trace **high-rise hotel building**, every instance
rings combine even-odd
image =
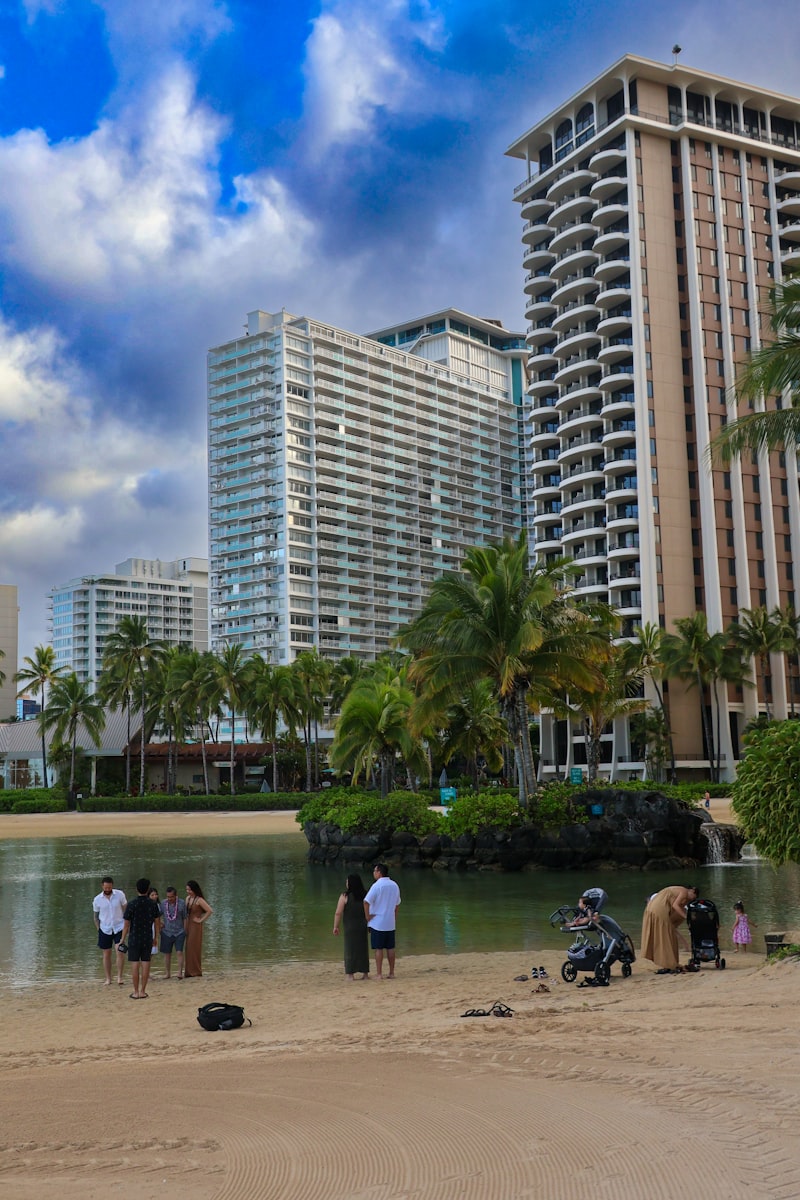
[[[521,416],[527,354],[523,335],[452,309],[363,336],[285,312],[251,311],[243,335],[209,352],[208,367],[211,634],[212,649],[234,642],[283,664],[311,645],[333,660],[350,655],[370,659],[388,648],[394,632],[419,610],[429,583],[445,570],[457,568],[468,546],[517,535],[521,526]]]
[[[800,100],[675,64],[670,66],[626,55],[516,140],[507,152],[525,161],[525,177],[514,192],[522,213],[530,379],[528,403],[529,515],[537,556],[568,554],[582,565],[579,592],[609,602],[624,615],[627,631],[650,621],[672,630],[675,620],[705,610],[711,631],[723,629],[745,608],[800,606],[792,562],[800,560],[800,513],[796,456],[764,455],[709,469],[707,444],[725,421],[737,366],[768,334],[767,307],[771,287],[800,262]],[[672,725],[678,758],[687,765],[705,758],[696,696],[670,683]],[[728,687],[721,734],[724,771],[731,774],[745,721],[766,705],[763,690]],[[774,657],[771,708],[779,717],[787,710],[787,683],[782,656]],[[619,730],[614,759],[631,757]]]

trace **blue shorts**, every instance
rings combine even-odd
[[[175,935],[170,935],[162,931],[160,937],[160,952],[163,954],[171,954],[173,947],[178,953],[183,952],[186,937],[185,930]]]
[[[107,950],[118,944],[121,940],[122,934],[121,930],[115,933],[111,934],[104,933],[102,930],[98,930],[98,946],[103,950]]]
[[[395,930],[385,931],[370,928],[370,934],[371,946],[373,950],[395,950]]]

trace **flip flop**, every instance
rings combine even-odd
[[[528,982],[528,975],[519,975],[514,977],[514,981],[519,982]]]
[[[140,998],[137,994],[130,993],[132,994],[129,994],[129,998],[136,1000]]]
[[[505,1018],[513,1016],[513,1010],[502,1002],[498,1001],[493,1004],[490,1013],[492,1016]]]
[[[471,1009],[462,1014],[461,1013],[462,1018],[475,1017],[487,1017],[491,1014],[488,1010],[478,1009]]]
[[[550,994],[550,989],[545,983],[540,983],[538,987],[534,989],[532,994],[543,994],[541,993]]]

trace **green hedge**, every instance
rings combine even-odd
[[[304,798],[304,794],[294,793],[247,793],[240,795],[193,795],[149,793],[143,796],[84,797],[80,802],[82,810],[86,812],[111,812],[116,813],[143,812],[255,811],[296,810]]]
[[[429,795],[395,790],[385,800],[376,792],[362,792],[355,789],[331,789],[308,798],[296,818],[301,825],[308,821],[328,823],[348,832],[356,830],[364,834],[406,832],[418,837],[441,831],[443,818],[429,809]]]
[[[455,837],[465,834],[477,835],[482,832],[497,830],[509,830],[522,824],[526,817],[520,807],[517,795],[491,789],[480,793],[468,792],[461,793],[448,809],[445,828],[449,835]]]
[[[66,801],[61,797],[45,795],[37,798],[25,797],[16,800],[9,811],[14,814],[18,814],[54,813],[67,811]]]
[[[51,806],[54,799],[63,800],[63,792],[58,792],[54,789],[37,788],[19,789],[5,789],[0,789],[0,812],[12,813],[17,812],[48,812],[61,810]]]

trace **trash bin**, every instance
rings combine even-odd
[[[765,934],[766,954],[769,957],[784,944],[785,933],[772,933]]]

